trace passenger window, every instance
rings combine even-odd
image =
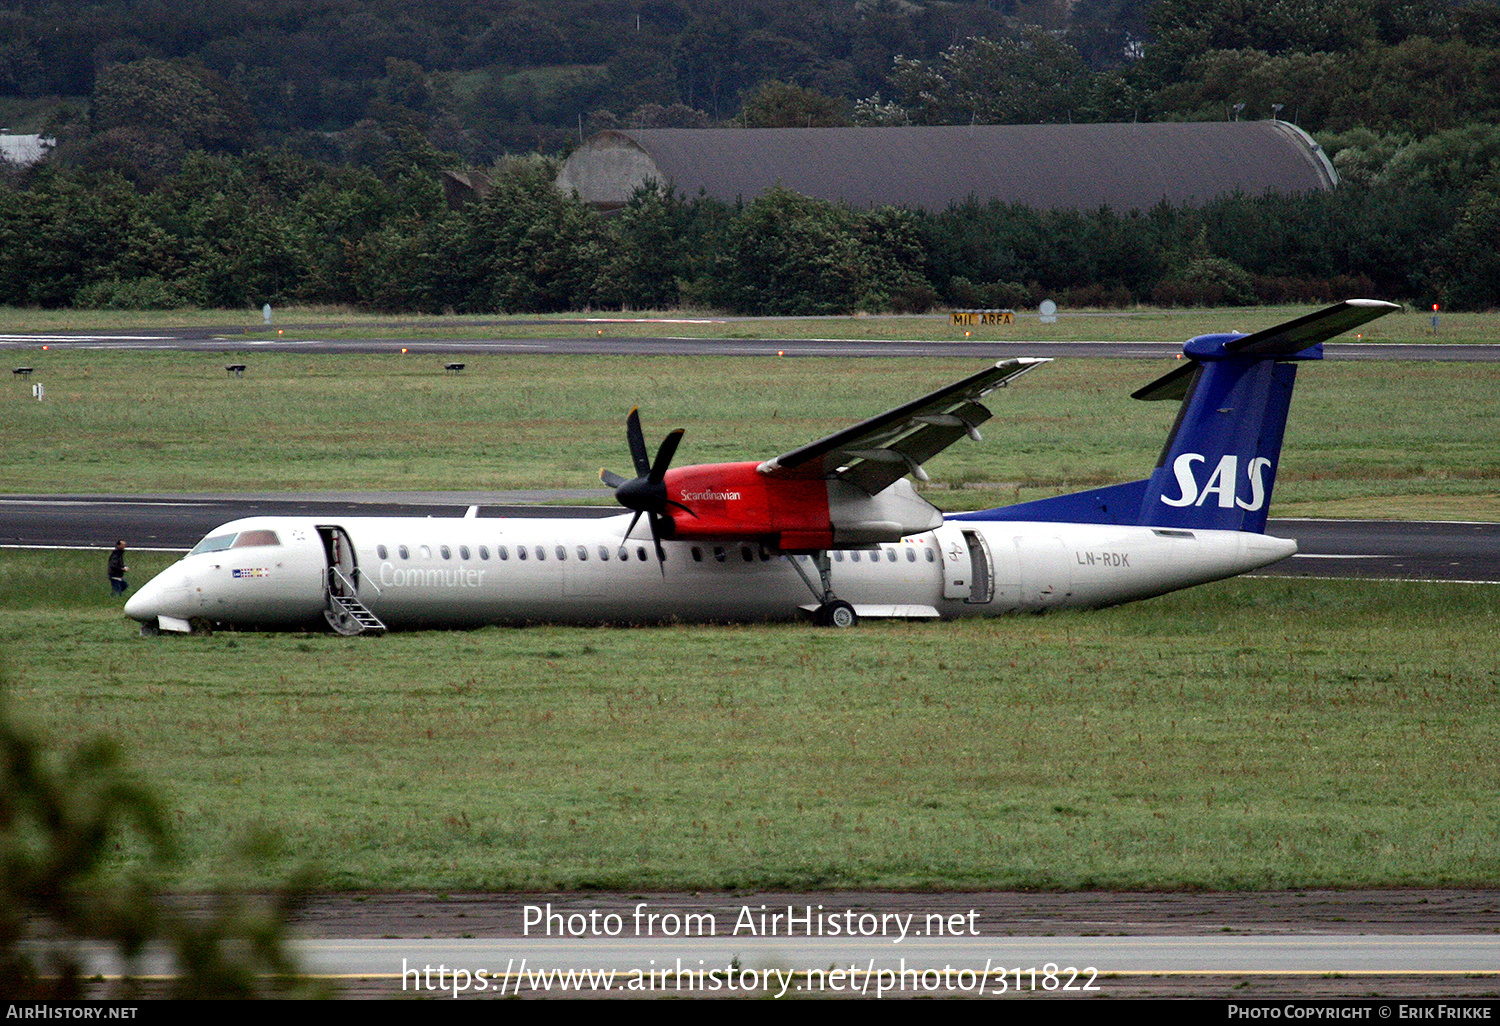
[[[726,559],[726,554],[724,548],[721,546],[715,546],[713,550],[715,559],[718,562],[723,563]]]
[[[588,557],[587,547],[583,545],[577,545],[577,551],[578,559],[581,561],[586,561]]]
[[[388,559],[388,550],[386,546],[382,544],[377,546],[377,555],[379,559],[384,560]]]
[[[926,560],[930,563],[935,561],[935,556],[934,551],[930,548],[925,549],[926,555]]]
[[[888,548],[886,551],[888,562],[897,562],[897,554],[894,548]]]
[[[528,551],[525,546],[518,545],[517,550],[518,559],[524,561],[528,558]]]
[[[643,546],[638,546],[636,551],[639,560],[644,562],[647,558],[646,551]]]
[[[913,547],[908,546],[906,549],[907,562],[916,562],[916,553]]]
[[[545,547],[541,545],[537,545],[535,548],[535,554],[538,561],[545,561],[546,558]]]
[[[836,550],[833,554],[833,558],[835,562],[844,562],[844,554],[842,550]]]
[[[419,546],[419,554],[420,558],[430,560],[432,557],[432,552],[430,547],[426,545]]]
[[[609,561],[609,550],[606,546],[600,545],[598,548],[599,556],[602,561]]]
[[[452,551],[448,545],[442,545],[440,548],[441,557],[445,560],[450,560],[452,557]]]
[[[460,546],[459,551],[460,558],[465,561],[468,561],[471,557],[471,552],[467,546]]]
[[[695,562],[702,562],[702,552],[700,548],[694,545],[691,549],[691,553],[692,557]]]
[[[405,545],[400,545],[398,548],[398,553],[401,560],[409,560],[409,548]]]
[[[565,547],[561,545],[557,545],[555,548],[555,553],[558,560],[562,561],[566,559],[566,552]]]
[[[627,548],[622,545],[618,551],[618,559],[623,562],[628,560],[629,557]]]
[[[504,561],[508,561],[508,547],[504,545],[499,545],[496,549],[496,553],[499,560]]]
[[[741,545],[741,551],[743,562],[754,562],[754,555],[749,546]]]
[[[478,549],[479,556],[482,561],[489,561],[490,555],[487,546],[481,545]]]

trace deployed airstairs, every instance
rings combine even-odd
[[[329,605],[324,614],[332,629],[340,635],[382,634],[387,630],[386,625],[356,597],[358,588],[336,567],[329,566],[328,570],[327,597]]]

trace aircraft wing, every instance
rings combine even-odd
[[[977,426],[991,418],[991,412],[978,400],[1047,360],[1039,358],[1011,358],[927,395],[762,463],[757,469],[768,476],[836,477],[853,483],[873,496],[909,473],[926,480],[921,464],[965,435],[978,439]]]

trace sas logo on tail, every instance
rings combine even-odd
[[[1240,482],[1239,459],[1235,454],[1224,455],[1200,489],[1193,471],[1194,463],[1207,463],[1206,457],[1196,453],[1184,453],[1174,461],[1172,467],[1180,493],[1177,499],[1161,494],[1160,501],[1172,507],[1204,506],[1210,495],[1217,495],[1217,507],[1228,509],[1236,507],[1248,511],[1261,510],[1266,500],[1265,473],[1272,463],[1267,457],[1256,457],[1247,461],[1244,476],[1249,488],[1249,501],[1240,498],[1237,490]]]

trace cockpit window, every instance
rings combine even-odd
[[[189,555],[226,550],[232,548],[275,546],[280,544],[277,534],[271,530],[249,530],[233,534],[217,535],[206,537],[191,550]]]
[[[189,555],[225,550],[232,546],[236,537],[235,533],[206,537],[191,550]]]

